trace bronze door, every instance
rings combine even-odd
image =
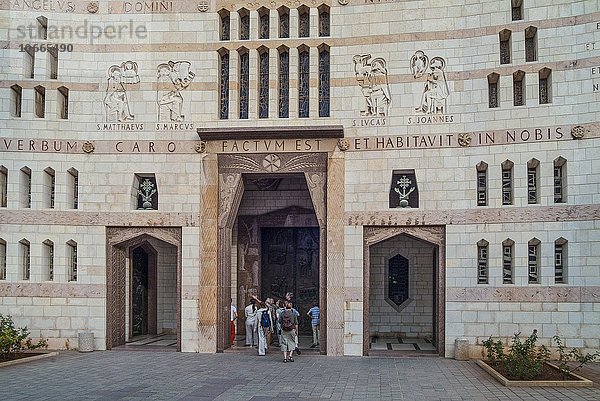
[[[142,248],[138,248],[133,251],[132,286],[132,330],[133,336],[148,334],[148,256]]]
[[[319,301],[319,227],[269,228],[261,228],[262,242],[261,290],[262,298],[271,297],[275,299],[284,299],[287,292],[293,293],[293,299],[294,307],[300,312],[300,333],[305,334],[312,334],[310,319],[307,315],[308,310]]]

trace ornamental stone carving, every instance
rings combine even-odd
[[[82,150],[86,153],[90,153],[94,152],[95,148],[94,144],[91,142],[89,141],[85,141],[82,146]]]
[[[199,141],[195,146],[195,151],[198,153],[204,153],[206,150],[207,142],[205,141]]]
[[[575,139],[581,139],[585,136],[586,130],[584,127],[579,125],[580,126],[574,126],[571,130],[571,136]]]
[[[346,151],[349,149],[350,145],[350,143],[348,139],[342,138],[340,139],[338,139],[338,143],[337,144],[338,148],[342,151]]]
[[[209,7],[208,1],[202,1],[198,3],[198,11],[203,12],[203,13],[208,11]]]
[[[458,135],[458,141],[459,145],[463,147],[469,147],[472,139],[470,134],[466,133],[462,133]]]
[[[447,99],[449,95],[449,89],[445,74],[446,60],[441,57],[434,57],[430,59],[423,51],[420,50],[415,52],[410,61],[410,68],[414,79],[419,79],[427,73],[426,80],[421,97],[420,103],[415,109],[418,113],[429,114],[443,114],[447,113]]]
[[[191,63],[187,61],[170,61],[157,66],[157,93],[158,115],[158,121],[165,121],[180,122],[184,121],[184,115],[182,114],[183,104],[183,97],[180,93],[191,83],[195,76],[195,73],[191,71]]]
[[[99,3],[96,1],[92,2],[90,2],[87,7],[87,11],[91,14],[94,14],[98,12],[99,8]]]
[[[127,61],[117,65],[113,65],[108,68],[108,79],[106,93],[103,101],[104,105],[107,122],[125,122],[134,120],[134,116],[131,111],[126,89],[126,85],[135,84],[139,83],[140,79],[138,73],[138,63],[131,61]]]

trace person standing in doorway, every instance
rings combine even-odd
[[[313,336],[313,340],[311,348],[316,348],[319,344],[319,338],[320,332],[319,334],[320,316],[320,309],[316,302],[313,307],[309,310],[307,314],[311,319],[311,323]]]
[[[258,325],[257,318],[258,310],[256,306],[256,299],[252,298],[249,305],[245,308],[245,314],[246,320],[245,324],[246,332],[246,346],[250,346],[254,347],[257,346],[258,340],[258,332],[257,334]]]
[[[293,352],[296,348],[296,340],[298,328],[298,320],[296,314],[292,310],[292,304],[288,301],[285,306],[285,309],[281,315],[280,322],[282,329],[282,335],[286,344],[283,348],[284,359],[283,362],[294,362],[293,357]]]
[[[268,347],[267,339],[273,331],[274,324],[269,306],[265,303],[257,312],[258,330],[258,356],[264,356]]]
[[[230,338],[230,342],[231,346],[235,346],[235,331],[236,333],[235,326],[235,321],[237,320],[238,316],[237,308],[233,305],[233,301],[234,300],[230,299],[230,304],[231,302],[230,309],[230,319],[231,323]]]

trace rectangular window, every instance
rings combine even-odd
[[[11,115],[14,117],[22,117],[22,90],[21,86],[17,85],[13,85],[11,88]]]
[[[50,79],[57,79],[58,77],[58,51],[56,47],[50,47],[48,51],[49,57],[49,65]]]
[[[250,17],[248,11],[244,9],[239,10],[240,20],[240,30],[239,32],[240,40],[249,40],[250,38]]]
[[[6,249],[6,244],[7,243],[2,240],[0,240],[0,280],[6,280],[6,264],[7,260]]]
[[[78,269],[77,248],[77,244],[72,241],[68,241],[69,252],[68,256],[69,270],[69,281],[77,281],[78,277]]]
[[[528,177],[527,181],[528,187],[528,204],[538,204],[538,189],[537,180],[538,182],[537,173],[537,168],[528,168],[528,173],[527,171]]]
[[[225,41],[230,40],[230,16],[228,12],[224,10],[219,13],[220,15],[220,40]]]
[[[523,1],[521,0],[513,0],[511,1],[512,7],[512,20],[515,21],[522,20],[523,18]]]
[[[525,105],[525,94],[524,89],[525,73],[519,70],[513,74],[513,96],[514,106],[521,106]]]
[[[55,204],[55,188],[56,184],[55,175],[55,171],[50,167],[44,170],[44,207],[52,209]]]
[[[0,166],[0,207],[4,207],[3,208],[7,207],[7,203],[8,181],[8,170],[5,166]]]
[[[319,36],[321,37],[325,37],[330,36],[330,18],[329,9],[324,6],[319,11]]]
[[[286,11],[287,12],[280,11],[279,18],[279,37],[282,38],[289,38],[289,34],[290,16],[288,12]]]
[[[531,284],[535,284],[539,283],[539,244],[531,244],[531,242],[528,246],[528,282]]]
[[[289,52],[286,50],[281,50],[279,54],[279,118],[289,118]]]
[[[31,45],[28,44],[24,46],[24,69],[23,73],[25,78],[33,79],[35,74],[35,53]]]
[[[298,31],[298,36],[301,37],[309,37],[310,33],[310,15],[308,10],[305,6],[301,12],[299,9]]]
[[[43,242],[43,255],[45,263],[44,281],[54,281],[54,246],[53,241],[47,240]]]
[[[561,242],[557,241],[555,242],[554,257],[555,283],[560,284],[566,283],[566,249],[567,245],[566,241]]]
[[[45,88],[41,86],[37,86],[34,88],[35,106],[35,113],[36,117],[40,118],[44,118],[45,116]]]
[[[525,54],[526,62],[530,62],[537,61],[537,28],[530,25],[525,31]]]
[[[299,118],[305,118],[309,117],[309,84],[310,86],[309,77],[310,66],[309,61],[309,54],[308,50],[304,50],[299,53],[299,70],[298,91],[299,95],[298,99],[299,103]]]
[[[477,206],[487,206],[487,171],[477,171]]]
[[[319,53],[319,117],[329,117],[330,115],[330,57],[328,49],[322,49]]]
[[[20,204],[22,208],[31,208],[32,204],[32,179],[31,174],[32,174],[31,170],[27,167],[23,167],[20,171],[21,171],[20,200]]]
[[[512,205],[512,169],[507,169],[502,171],[502,205]]]
[[[219,103],[220,101],[219,119],[228,119],[229,99],[229,53],[223,49],[219,56],[220,68],[219,94],[220,96]]]
[[[68,119],[69,113],[69,92],[68,88],[64,87],[58,87],[58,117],[61,119]]]
[[[18,244],[20,245],[21,267],[22,280],[30,280],[31,266],[30,244],[27,240],[23,240]]]
[[[239,79],[240,83],[239,90],[239,119],[248,119],[249,103],[249,55],[248,51],[244,51],[239,54],[240,60],[240,68]]]
[[[265,50],[259,54],[259,118],[269,118],[269,109],[269,50]]]
[[[503,245],[503,284],[513,284],[513,245]]]
[[[478,284],[488,284],[488,245],[478,245]]]
[[[488,84],[488,102],[489,108],[499,108],[499,80],[500,76],[496,73],[492,73],[487,76]]]
[[[539,79],[539,104],[547,104],[551,103],[552,96],[551,91],[551,70],[547,68],[542,68],[544,69],[540,70],[538,75]]]
[[[564,171],[565,173],[564,163],[558,165],[555,160],[554,171],[554,203],[566,203],[565,188],[565,180]]]
[[[269,39],[270,23],[270,18],[269,11],[265,9],[263,9],[259,11],[259,39]]]
[[[68,186],[68,190],[67,197],[68,195],[67,203],[71,205],[72,209],[78,209],[78,171],[73,168],[68,170],[70,185]]]

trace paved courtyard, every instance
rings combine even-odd
[[[58,356],[23,364],[0,368],[0,400],[249,400],[256,401],[279,400],[449,400],[600,400],[600,387],[597,383],[593,388],[507,388],[500,385],[484,372],[473,362],[462,362],[434,357],[403,358],[298,356],[294,362],[284,364],[279,352],[262,357],[240,353],[231,353],[211,355],[153,351],[112,351],[85,353],[61,352]],[[597,382],[600,378],[600,365],[596,364],[586,369],[585,373]]]

